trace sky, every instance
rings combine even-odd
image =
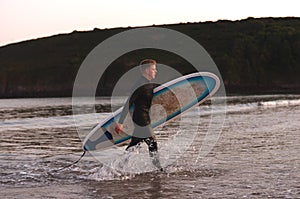
[[[75,30],[80,31],[87,31],[96,28],[102,29],[106,28],[125,27],[137,27],[142,26],[194,22],[199,22],[223,20],[238,20],[250,17],[260,18],[261,17],[288,17],[286,16],[300,17],[299,6],[299,0],[109,0],[105,1],[101,0],[0,0],[0,46],[1,46],[26,40],[55,35],[62,33],[69,33]]]

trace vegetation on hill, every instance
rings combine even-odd
[[[202,45],[212,57],[219,69],[225,84],[225,88],[229,94],[263,93],[300,93],[300,18],[293,18],[250,18],[238,21],[223,21],[199,23],[176,24],[159,26],[179,31],[191,37]],[[0,47],[0,97],[39,97],[62,96],[71,96],[74,81],[78,70],[83,60],[92,49],[107,38],[129,28],[102,29],[96,29],[92,31],[80,32],[75,31],[69,34],[64,34],[22,42]],[[188,73],[194,69],[183,59],[169,52],[158,50],[150,49],[132,52],[122,56],[112,63],[99,83],[98,95],[108,95],[120,76],[134,66],[143,58],[151,56],[157,58],[158,62],[174,67],[183,74]],[[180,65],[185,67],[176,68]],[[108,80],[107,76],[113,77]]]

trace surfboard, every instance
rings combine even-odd
[[[220,86],[220,80],[216,75],[208,72],[198,72],[183,76],[163,84],[154,89],[152,103],[150,111],[151,125],[154,129],[178,117],[183,113],[204,102],[216,93]],[[87,136],[83,142],[83,149],[86,151],[102,150],[114,146],[121,146],[129,142],[133,132],[134,126],[130,114],[127,115],[124,121],[123,133],[117,134],[114,130],[122,111],[123,107],[121,107],[99,123],[99,124],[95,126]]]

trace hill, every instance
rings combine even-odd
[[[258,94],[281,93],[300,93],[300,18],[288,18],[250,18],[238,21],[224,21],[165,25],[159,26],[179,31],[191,37],[202,45],[211,56],[217,65],[222,75],[228,94],[245,94],[254,93]],[[74,79],[83,60],[92,49],[107,38],[129,28],[116,28],[110,29],[87,31],[81,32],[75,31],[69,34],[63,34],[7,45],[0,48],[0,98],[19,97],[38,97],[71,96]],[[150,55],[157,57],[157,61],[175,68],[184,74],[193,71],[187,62],[179,57],[163,51],[148,49],[130,53],[123,56],[113,62],[99,83],[98,95],[109,95],[115,83],[121,75],[139,62],[144,57]],[[108,81],[106,80],[108,75],[113,78]],[[178,65],[186,67],[177,68]]]

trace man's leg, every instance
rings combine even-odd
[[[131,141],[127,147],[126,150],[127,152],[131,147],[135,146],[141,142],[143,140],[141,138],[135,137],[133,136],[131,139]]]
[[[163,170],[160,163],[159,158],[158,150],[157,145],[156,139],[155,141],[152,137],[150,137],[145,139],[144,140],[148,146],[149,152],[150,157],[152,160],[153,165],[155,166],[162,171]]]

